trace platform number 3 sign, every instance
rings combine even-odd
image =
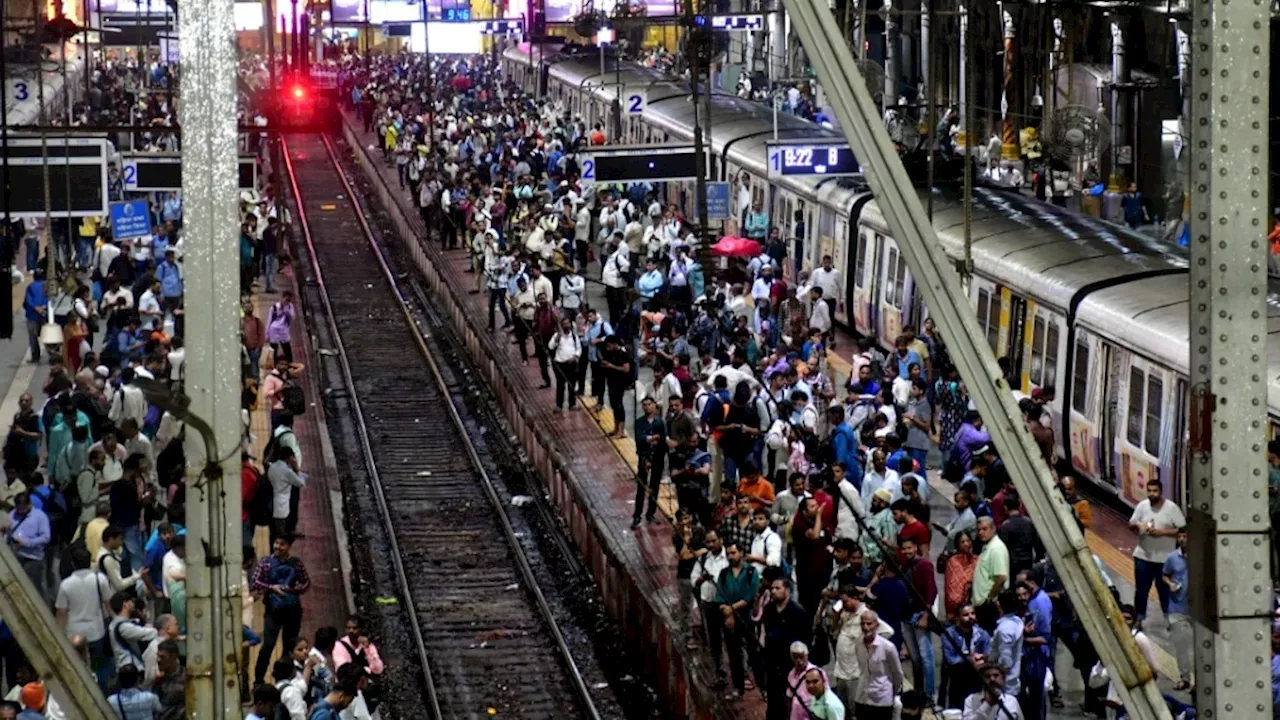
[[[631,115],[638,115],[644,112],[647,101],[647,94],[642,91],[630,91],[625,94],[625,108],[627,113]]]

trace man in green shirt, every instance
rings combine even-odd
[[[1010,559],[1007,547],[997,535],[994,520],[989,516],[984,516],[978,519],[977,528],[978,537],[983,546],[975,571],[971,599],[975,607],[991,602],[1006,588],[1009,577]]]
[[[712,612],[706,621],[723,623],[723,636],[729,655],[730,674],[733,685],[732,697],[740,696],[745,692],[744,649],[756,641],[751,618],[751,607],[760,584],[759,575],[754,565],[744,562],[744,549],[736,542],[729,542],[725,549],[730,565],[721,571],[716,583],[718,590],[716,600],[721,611],[718,617]]]

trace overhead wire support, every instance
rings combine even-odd
[[[1019,487],[1044,544],[1130,716],[1136,720],[1169,720],[1170,714],[1150,668],[1139,651],[1095,565],[1085,539],[1026,428],[1007,382],[999,369],[953,272],[867,89],[848,46],[824,0],[784,0],[794,28],[806,49],[845,135],[865,168],[867,180],[923,293],[931,315],[947,330],[952,356],[1012,476],[1020,481]]]

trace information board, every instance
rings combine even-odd
[[[119,240],[149,236],[152,232],[149,208],[146,200],[134,200],[134,201],[111,203],[110,210],[110,219],[113,238]]]
[[[3,150],[9,162],[10,209],[12,217],[27,218],[43,217],[46,209],[45,188],[46,171],[49,185],[49,213],[56,217],[106,216],[108,211],[107,159],[108,147],[106,138],[49,138],[45,140],[46,149],[42,151],[40,137],[11,137]],[[48,158],[47,168],[43,156]]]
[[[159,154],[155,153],[122,153],[122,170],[124,189],[131,192],[179,191],[182,187],[182,171],[180,154],[174,153]]]
[[[257,157],[250,155],[240,155],[238,165],[238,186],[240,190],[257,190],[258,169]]]
[[[731,190],[729,182],[707,182],[706,187],[707,210],[708,220],[725,220],[732,216],[730,209]]]
[[[790,176],[845,176],[858,175],[862,173],[860,164],[847,144],[839,143],[782,143],[768,145],[767,170],[769,180]]]
[[[674,146],[659,148],[648,146],[602,149],[585,154],[579,160],[583,181],[595,183],[658,182],[695,180],[697,176],[697,155],[692,146]]]

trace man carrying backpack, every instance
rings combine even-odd
[[[278,639],[282,633],[287,638],[298,637],[302,619],[301,595],[306,593],[310,586],[310,580],[304,565],[299,558],[291,556],[292,536],[282,535],[273,539],[272,554],[258,561],[251,574],[250,586],[251,592],[264,598],[264,620],[262,640],[255,669],[255,683],[262,683]]]
[[[301,487],[305,485],[305,477],[301,473],[302,453],[293,429],[294,415],[286,412],[279,417],[279,423],[274,430],[271,438],[264,449],[263,464],[274,494],[287,496],[282,507],[276,505],[277,500],[273,500],[271,521],[273,538],[281,533],[295,534],[297,523]],[[278,471],[273,472],[274,465],[291,457]],[[284,474],[289,470],[299,477],[291,479]],[[276,520],[281,520],[284,524],[278,529],[274,527]]]

